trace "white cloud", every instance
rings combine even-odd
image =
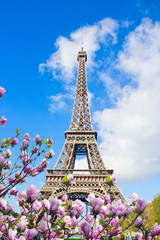
[[[68,109],[67,100],[70,99],[74,99],[73,94],[66,93],[66,94],[59,93],[59,94],[51,96],[50,97],[51,103],[49,105],[49,109],[52,113],[58,111],[60,111]]]
[[[160,22],[152,23],[150,19],[143,19],[142,23],[132,32],[126,37],[123,49],[119,54],[116,67],[121,71],[129,75],[131,80],[131,84],[118,89],[119,94],[116,100],[115,107],[112,109],[104,109],[102,112],[95,112],[94,119],[99,129],[99,134],[102,141],[100,147],[107,168],[113,168],[118,176],[120,180],[135,181],[141,179],[147,178],[152,174],[160,171],[160,148],[159,144],[160,140],[160,40]],[[109,81],[103,74],[103,81]],[[108,88],[114,83],[110,81],[111,85],[108,82]],[[133,87],[135,82],[138,87]]]
[[[71,33],[69,38],[61,36],[58,38],[55,44],[57,51],[53,53],[50,57],[46,62],[39,65],[39,70],[42,72],[46,70],[51,71],[53,75],[53,78],[59,78],[66,83],[70,83],[75,77],[74,74],[77,67],[77,61],[76,56],[78,52],[81,48],[81,42],[85,43],[84,44],[84,48],[87,52],[88,61],[87,66],[89,68],[95,66],[94,58],[95,56],[95,52],[99,49],[101,44],[105,44],[105,45],[109,42],[115,43],[117,35],[116,31],[119,27],[118,23],[110,18],[106,18],[101,21],[90,26],[85,26]]]
[[[118,23],[110,18],[106,18],[101,21],[90,26],[85,26],[71,33],[69,38],[61,36],[58,38],[55,44],[57,51],[51,54],[50,58],[46,62],[39,65],[39,71],[43,72],[47,70],[52,72],[53,78],[61,79],[66,92],[70,91],[70,94],[66,93],[59,93],[54,96],[50,96],[51,102],[48,109],[52,112],[61,111],[67,109],[67,100],[73,98],[75,93],[75,88],[72,84],[73,79],[76,80],[75,73],[77,70],[77,56],[76,56],[78,52],[81,48],[82,42],[84,43],[84,50],[87,51],[87,68],[91,68],[96,65],[95,60],[94,62],[95,53],[100,47],[101,43],[106,45],[110,42],[114,43],[116,42],[117,34],[116,32],[119,26]],[[88,91],[88,94],[90,105],[92,104],[93,94]]]

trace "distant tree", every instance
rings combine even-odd
[[[158,194],[154,199],[152,202],[153,213],[154,217],[154,222],[158,222],[156,223],[160,224],[160,194]]]
[[[154,218],[153,209],[152,202],[150,202],[142,215],[143,223],[144,221],[145,226],[147,226],[149,230],[151,230],[153,225],[154,225],[155,221]]]

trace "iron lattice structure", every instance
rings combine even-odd
[[[73,112],[69,131],[65,131],[65,142],[62,151],[56,164],[54,169],[47,169],[48,172],[46,176],[46,181],[44,185],[40,191],[42,199],[50,199],[56,197],[60,197],[65,194],[65,190],[63,189],[62,184],[64,177],[69,174],[73,174],[76,184],[70,187],[69,188],[68,192],[73,199],[76,198],[83,200],[88,194],[93,192],[97,196],[103,198],[108,192],[109,187],[107,187],[106,180],[107,176],[112,174],[114,170],[107,170],[101,156],[97,143],[97,132],[92,129],[92,125],[91,120],[89,107],[88,94],[86,72],[85,64],[87,60],[87,53],[82,50],[78,53],[77,61],[79,61],[78,74],[77,78],[76,91]],[[88,170],[80,169],[74,169],[76,157],[78,155],[86,155],[88,163]],[[113,185],[111,188],[110,192],[112,199],[118,199],[120,198],[124,201],[126,201],[124,197],[121,193],[118,187]]]

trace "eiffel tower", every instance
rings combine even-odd
[[[54,169],[47,169],[46,180],[44,185],[40,190],[41,195],[41,199],[51,199],[55,197],[60,197],[64,195],[65,191],[62,185],[64,177],[69,174],[73,174],[76,184],[69,187],[68,193],[72,199],[77,199],[85,200],[89,193],[94,193],[98,197],[103,198],[108,192],[109,188],[106,183],[106,178],[113,173],[113,170],[106,169],[105,165],[102,159],[97,143],[97,132],[93,130],[91,121],[88,98],[87,82],[85,64],[87,60],[87,55],[83,48],[78,53],[77,59],[79,63],[75,98],[73,112],[69,131],[65,131],[65,142],[61,153],[56,164]],[[74,169],[76,157],[79,155],[87,157],[88,169]],[[121,199],[126,202],[125,198],[122,194],[117,186],[113,185],[110,189],[111,198],[114,199]]]

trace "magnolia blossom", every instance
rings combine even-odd
[[[37,145],[41,143],[42,141],[42,140],[38,134],[37,134],[34,139],[34,140]]]
[[[44,199],[42,203],[42,205],[46,210],[50,210],[51,204],[49,200],[45,199]]]
[[[12,147],[18,144],[18,139],[15,137],[14,136],[11,140],[11,142],[10,142]]]
[[[27,235],[26,233],[27,240],[32,240],[38,235],[38,231],[35,229],[30,229],[28,230],[27,231]]]
[[[32,152],[34,155],[38,150],[39,148],[36,146],[34,146]]]
[[[71,174],[70,174],[66,177],[68,177],[68,180],[70,184],[75,184],[73,175]]]
[[[107,204],[111,202],[110,194],[107,194],[107,196],[106,194],[104,198],[105,204]]]
[[[5,210],[7,210],[7,203],[5,199],[1,199],[0,202],[0,209]]]
[[[53,213],[55,213],[60,205],[61,205],[62,201],[57,198],[55,198],[50,201],[51,207],[50,208]]]
[[[36,212],[40,211],[41,207],[42,207],[42,203],[39,201],[37,200],[33,202],[33,210]]]
[[[38,191],[34,185],[30,184],[27,188],[26,194],[29,201],[30,200],[32,202],[36,199],[38,195]]]
[[[144,199],[138,199],[136,203],[135,204],[134,210],[140,213],[142,213],[146,208],[148,204]]]
[[[76,199],[72,205],[72,209],[73,208],[71,211],[72,215],[76,217],[77,218],[83,213],[85,204],[81,201],[77,199]]]
[[[135,234],[135,238],[137,238],[139,240],[145,239],[143,238],[143,234],[138,232],[136,233]]]
[[[95,198],[95,195],[92,193],[91,192],[88,196],[88,198],[86,200],[90,203],[92,203]]]
[[[158,236],[160,236],[160,224],[159,226],[157,222],[152,228],[151,233],[152,238],[153,237]]]
[[[29,145],[29,141],[25,139],[22,141],[22,145],[21,146],[23,150],[27,149]]]
[[[2,98],[2,97],[6,91],[5,88],[0,87],[0,98]]]
[[[24,134],[24,138],[25,140],[30,141],[29,133],[25,133],[27,134]]]
[[[135,193],[133,193],[130,198],[129,198],[132,203],[135,203],[138,199],[138,195]]]
[[[4,128],[4,123],[8,122],[7,121],[7,120],[4,116],[0,119],[0,123]]]
[[[21,230],[25,230],[27,228],[28,220],[27,222],[27,217],[24,215],[20,217],[20,221],[17,225],[17,228]]]
[[[57,214],[59,218],[60,216],[60,218],[64,216],[65,214],[65,208],[61,206],[59,206],[57,210]]]
[[[68,227],[74,227],[76,225],[77,221],[75,217],[73,215],[72,219],[70,216],[66,216],[63,218],[66,223],[65,226]]]
[[[23,203],[24,202],[27,200],[27,195],[25,190],[21,190],[18,194],[18,201],[21,206]]]
[[[116,177],[113,173],[110,177],[111,181],[111,183],[115,185],[116,183],[117,185]]]
[[[62,201],[68,201],[68,196],[67,195],[63,195],[61,198]]]
[[[87,211],[86,217],[86,221],[90,223],[93,221],[94,217],[93,215],[92,215],[88,212]]]
[[[136,219],[135,223],[136,227],[140,227],[142,224],[142,218],[140,216]]]
[[[16,236],[17,232],[17,230],[15,230],[9,229],[8,234],[8,236],[9,240],[14,240]]]
[[[46,223],[48,222],[43,220],[38,223],[38,228],[43,231],[45,231],[51,228],[51,223]]]
[[[95,198],[91,203],[91,204],[90,208],[94,215],[101,213],[100,212],[100,208],[101,210],[102,205],[104,205],[104,200],[102,200],[102,199],[98,197],[99,198]]]
[[[8,148],[6,152],[2,152],[3,157],[5,157],[5,159],[9,158],[12,154],[11,150],[9,149]]]
[[[89,238],[91,234],[91,225],[86,221],[81,224],[81,229],[83,233],[85,238]]]
[[[47,159],[52,158],[55,154],[53,150],[51,148],[47,154],[45,151],[45,156]]]

